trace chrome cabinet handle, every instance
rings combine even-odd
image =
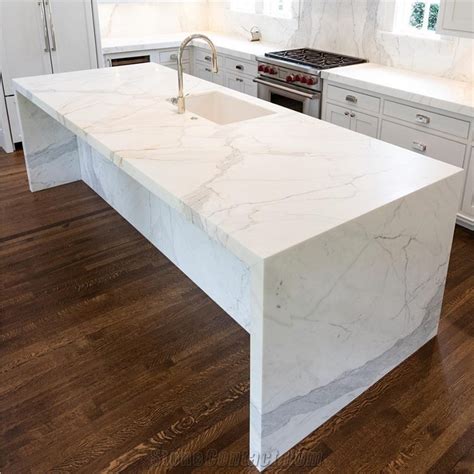
[[[418,151],[425,152],[427,148],[427,146],[426,145],[416,141],[413,141],[412,146],[412,148]]]
[[[358,101],[357,97],[356,97],[352,95],[347,95],[345,99],[346,101],[356,104]]]
[[[357,115],[355,113],[351,113],[350,116],[351,117],[353,118]]]
[[[417,114],[416,117],[416,122],[418,123],[425,124],[429,124],[430,122],[430,117],[421,114]]]
[[[56,51],[56,40],[53,19],[51,7],[51,0],[45,0],[45,5],[48,6],[48,14],[50,26],[51,34],[51,49],[52,51]]]
[[[242,65],[236,65],[235,68],[242,71],[244,70],[244,66]]]
[[[211,62],[212,59],[211,56],[205,56],[204,58],[206,61]]]
[[[238,82],[244,82],[244,80],[240,78],[239,78],[234,79]]]
[[[345,116],[349,116],[351,114],[347,111],[345,112],[344,113]]]
[[[44,45],[44,52],[50,52],[49,43],[48,31],[47,26],[45,15],[44,6],[42,1],[38,1],[37,4],[38,5],[40,9],[40,13],[43,25]]]

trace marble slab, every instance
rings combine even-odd
[[[183,40],[192,33],[183,32],[155,36],[151,37],[129,38],[102,38],[102,53],[107,54],[170,48],[178,48]],[[210,31],[204,31],[200,32],[210,37],[214,43],[219,53],[225,54],[251,61],[257,56],[261,56],[268,52],[279,50],[282,47],[275,44],[264,42],[253,42],[241,37],[227,35]],[[207,44],[200,40],[196,40],[192,42],[193,46],[208,48]]]
[[[467,116],[471,119],[474,117],[474,83],[458,81],[376,64],[368,63],[322,71],[322,77],[331,81],[350,86],[356,87],[416,103]]]
[[[250,335],[250,459],[261,471],[436,335],[454,228],[463,180],[463,171],[452,166],[186,75],[185,90],[192,95],[218,90],[237,99],[260,105],[273,113],[264,117],[221,126],[188,112],[180,116],[169,99],[176,91],[176,72],[155,64],[132,66],[15,80],[31,189],[35,191],[82,178],[88,184],[231,315]]]

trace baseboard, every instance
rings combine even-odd
[[[458,212],[457,219],[457,224],[468,229],[472,231],[474,231],[474,218],[466,216],[465,214],[459,213]]]

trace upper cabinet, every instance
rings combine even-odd
[[[440,11],[438,20],[437,33],[454,36],[474,37],[474,0],[440,0]]]

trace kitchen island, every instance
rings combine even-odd
[[[259,470],[266,467],[436,335],[463,175],[460,169],[186,75],[185,90],[192,99],[213,91],[258,108],[266,111],[261,117],[220,125],[190,111],[180,116],[169,99],[176,94],[177,80],[175,71],[155,64],[122,67],[15,80],[30,187],[33,192],[82,179],[125,218],[251,334],[250,457]]]

